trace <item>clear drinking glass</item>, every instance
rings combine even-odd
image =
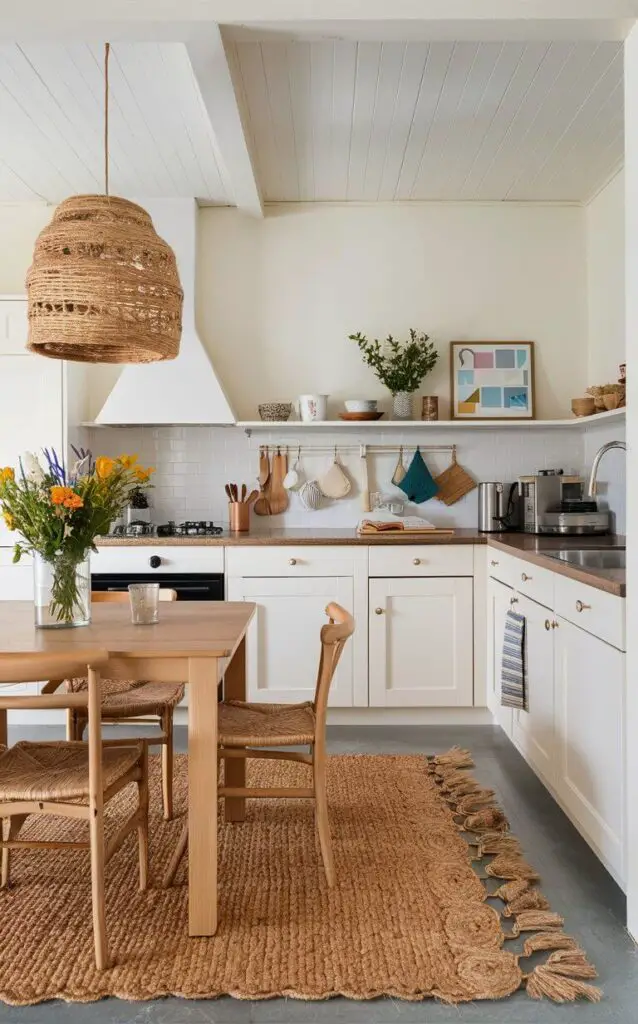
[[[129,596],[131,608],[132,624],[153,624],[158,622],[159,600],[159,593],[160,587],[159,583],[137,583],[128,585]]]

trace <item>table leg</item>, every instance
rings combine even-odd
[[[218,741],[217,710],[218,658],[194,658],[189,660],[188,682],[189,686],[188,741],[189,769],[189,935],[194,936],[214,935],[217,928],[217,748]]]
[[[227,667],[224,679],[224,697],[228,700],[246,701],[246,643],[244,637]],[[246,761],[242,758],[226,759],[224,763],[225,779],[225,785],[235,787],[246,787]],[[225,821],[230,822],[240,822],[245,820],[245,798],[225,798],[224,803]]]
[[[7,731],[7,713],[6,709],[0,709],[0,745],[4,746],[8,746]]]

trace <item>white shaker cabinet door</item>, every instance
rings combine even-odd
[[[534,769],[550,784],[554,782],[555,768],[554,665],[554,631],[552,627],[553,611],[521,595],[516,594],[517,601],[513,606],[514,610],[525,617],[525,641],[526,681],[529,711],[515,710],[513,714],[513,725],[512,738]]]
[[[27,302],[26,298],[0,298],[0,355],[27,355],[26,348],[28,333]]]
[[[228,579],[227,596],[229,601],[253,601],[258,607],[247,635],[247,691],[249,701],[291,703],[313,700],[320,653],[320,629],[328,621],[324,610],[329,602],[335,601],[350,611],[353,607],[353,577],[256,578],[252,577],[232,578]],[[353,641],[349,640],[345,647],[330,690],[329,706],[353,707]]]
[[[513,713],[511,708],[501,706],[501,674],[503,645],[506,615],[512,606],[510,602],[514,594],[514,589],[490,577],[488,581],[488,591],[487,624],[488,628],[487,643],[488,706],[503,730],[511,738]]]
[[[437,577],[421,578],[370,579],[369,584],[369,673],[371,706],[406,707],[436,707],[473,706],[473,587],[471,578]]]
[[[625,878],[624,851],[624,719],[625,657],[623,653],[559,617],[555,635],[557,758],[556,791],[566,809],[600,857],[622,885]]]

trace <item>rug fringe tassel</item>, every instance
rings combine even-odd
[[[523,976],[522,984],[530,997],[537,1000],[547,998],[557,1003],[573,1002],[581,998],[597,1003],[602,997],[601,990],[588,982],[598,974],[575,940],[561,931],[565,921],[561,915],[550,910],[549,900],[532,884],[541,877],[523,857],[521,844],[509,831],[509,823],[503,811],[494,803],[494,791],[481,787],[473,777],[462,769],[472,767],[470,751],[455,747],[446,753],[437,755],[430,760],[430,767],[441,790],[441,796],[450,806],[454,817],[462,819],[458,826],[461,832],[474,833],[476,838],[467,845],[476,849],[475,863],[487,857],[494,857],[485,867],[484,881],[496,877],[505,881],[493,892],[486,891],[486,898],[500,898],[505,905],[502,916],[515,919],[511,931],[505,935],[506,939],[518,938],[523,932],[535,932],[526,938],[518,960],[539,952],[551,951],[545,962],[534,967],[529,974]]]
[[[592,1002],[599,1002],[603,996],[601,990],[583,980],[597,977],[597,970],[588,960],[583,950],[576,949],[552,952],[545,963],[535,967],[526,980],[526,989],[529,996],[535,999],[546,997],[557,1003],[572,1002],[579,998],[585,998]]]

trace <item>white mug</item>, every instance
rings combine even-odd
[[[299,397],[299,411],[300,419],[305,422],[322,421],[327,419],[327,407],[328,395],[303,395]]]

